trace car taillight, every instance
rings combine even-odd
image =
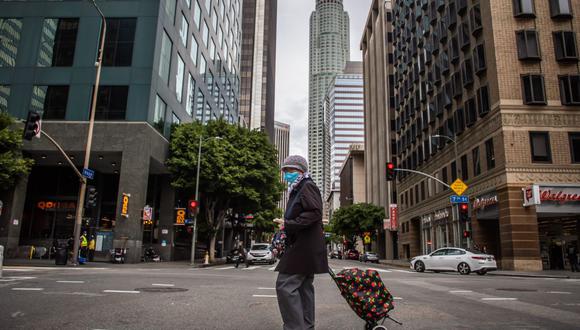
[[[471,256],[472,259],[479,260],[486,260],[486,257],[475,256]]]

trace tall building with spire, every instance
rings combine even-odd
[[[242,125],[251,129],[257,129],[266,131],[272,143],[275,137],[274,128],[276,45],[277,11],[277,0],[243,0],[242,25],[241,77],[240,113]]]
[[[308,157],[312,176],[317,185],[324,191],[325,125],[325,119],[323,106],[325,94],[329,85],[336,75],[342,72],[350,56],[349,51],[349,15],[344,9],[342,0],[316,0],[316,9],[311,15],[310,20],[309,97]],[[328,192],[322,191],[323,197]]]

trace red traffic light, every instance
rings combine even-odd
[[[194,200],[190,200],[188,204],[190,209],[196,209],[198,206],[198,201]]]
[[[464,238],[468,238],[471,237],[471,232],[466,230],[466,231],[463,232],[463,236]]]
[[[387,168],[390,170],[394,169],[394,164],[389,162],[388,164],[387,162]]]
[[[386,165],[386,180],[389,181],[394,181],[396,177],[395,168],[395,167],[394,163],[390,162],[387,162]]]
[[[469,205],[465,203],[461,203],[460,205],[459,203],[459,211],[462,213],[468,213],[469,209]]]

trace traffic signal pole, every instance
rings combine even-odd
[[[203,137],[200,133],[198,149],[197,170],[196,181],[195,196],[195,200],[199,202],[198,196],[199,192],[199,185],[200,169],[201,153],[202,141]],[[191,266],[194,266],[195,262],[195,251],[197,228],[197,211],[195,214],[194,212],[193,227],[192,239],[191,256]],[[198,206],[199,209],[199,203]]]

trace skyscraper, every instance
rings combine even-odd
[[[330,83],[337,73],[341,73],[349,57],[349,16],[344,10],[342,0],[316,0],[316,9],[312,14],[310,18],[309,98],[309,112],[308,155],[311,173],[314,181],[323,191],[325,130],[324,123],[324,112],[323,107],[324,97]]]
[[[278,162],[280,166],[289,155],[290,125],[276,121],[275,124],[275,136],[274,143],[276,148],[278,152]],[[285,210],[288,197],[288,193],[287,190],[283,190],[279,204],[279,208]]]
[[[325,97],[324,107],[327,118],[327,134],[328,142],[325,148],[325,160],[324,183],[325,193],[329,194],[331,190],[340,190],[340,170],[347,155],[351,144],[364,143],[364,102],[363,87],[362,62],[348,62],[343,73],[339,74],[331,81]]]
[[[276,53],[277,2],[277,0],[243,0],[242,23],[241,83],[241,94],[240,113],[243,125],[251,129],[265,130],[272,142],[274,137],[275,77]]]

